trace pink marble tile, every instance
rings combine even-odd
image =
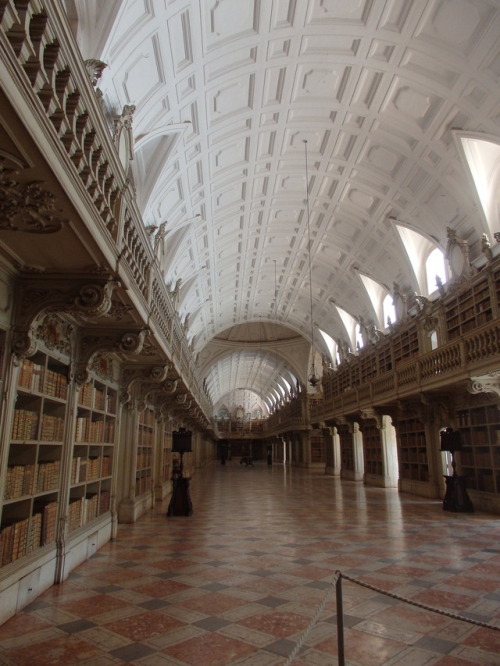
[[[158,579],[156,578],[150,582],[133,587],[130,588],[132,591],[155,598],[166,597],[173,594],[187,590],[189,586],[178,581]]]
[[[405,649],[405,644],[397,641],[373,635],[353,629],[345,631],[344,636],[344,649],[350,663],[358,664],[361,666],[380,666],[387,662]],[[329,649],[329,654],[337,654],[336,638],[334,641],[327,641],[314,647],[323,651],[326,645]],[[335,652],[331,651],[334,644],[335,646]]]
[[[212,634],[204,634],[189,640],[180,642],[175,645],[164,648],[163,653],[191,666],[221,666],[225,664],[231,664],[255,651],[255,647],[243,642],[214,633]]]
[[[13,638],[17,636],[21,636],[33,632],[37,632],[41,630],[52,626],[51,623],[41,619],[35,615],[25,612],[21,612],[0,626],[0,641]]]
[[[19,648],[7,651],[7,656],[14,665],[21,666],[67,666],[92,659],[96,659],[103,654],[99,649],[83,640],[70,636],[65,636],[53,640],[42,642],[22,648]]]
[[[73,613],[80,617],[90,617],[99,614],[124,608],[129,604],[111,595],[99,594],[95,594],[84,598],[60,604],[61,608],[66,611]]]
[[[184,599],[178,603],[184,607],[210,616],[219,614],[246,604],[246,601],[234,597],[227,594],[217,593],[209,593],[189,599]]]
[[[246,627],[270,634],[278,638],[284,638],[306,629],[311,619],[295,613],[289,613],[277,611],[271,611],[271,612],[255,615],[242,619],[237,623]]]
[[[493,653],[499,657],[498,662],[500,665],[500,632],[485,628],[479,628],[472,633],[469,637],[465,639],[464,644],[466,645],[475,647],[485,651]]]
[[[414,600],[438,609],[456,611],[465,610],[475,603],[476,598],[442,590],[430,589],[419,592],[411,597]]]
[[[180,621],[163,613],[152,611],[146,611],[122,619],[107,623],[103,626],[107,629],[123,636],[133,641],[140,641],[167,633],[186,625]]]

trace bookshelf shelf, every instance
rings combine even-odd
[[[89,383],[82,385],[79,390],[77,412],[70,475],[70,495],[68,511],[68,528],[70,532],[80,528],[110,510],[111,481],[116,425],[117,392],[114,388],[93,378]]]
[[[23,360],[18,376],[17,395],[13,413],[6,474],[2,497],[0,543],[1,565],[3,566],[55,541],[60,494],[62,455],[65,432],[67,388],[67,365],[39,351],[35,356]]]
[[[467,488],[488,493],[500,494],[500,410],[496,404],[485,403],[483,404],[457,410],[457,419],[458,429],[461,433],[462,443],[460,454],[461,474],[466,477]]]
[[[481,326],[492,320],[493,316],[493,311],[489,283],[487,277],[483,277],[483,279],[472,285],[467,289],[446,303],[445,308],[445,318],[448,340],[453,340],[476,328]]]
[[[400,470],[400,475],[402,479],[425,482],[429,482],[429,472],[427,454],[426,438],[424,426],[418,418],[410,418],[408,419],[401,419],[398,424],[397,430],[399,446]]]
[[[408,328],[394,336],[393,343],[393,356],[394,364],[397,364],[419,354],[418,333],[417,328],[415,324],[410,324]]]
[[[364,454],[365,472],[368,474],[378,475],[382,476],[384,472],[383,467],[382,448],[380,432],[374,423],[369,423],[364,425],[362,430],[363,436]]]
[[[354,472],[355,466],[354,462],[353,439],[352,435],[349,429],[349,426],[343,424],[338,426],[338,431],[340,443],[341,467],[344,471]]]
[[[153,486],[153,452],[154,430],[154,412],[152,408],[147,407],[139,413],[138,442],[136,460],[135,493],[137,497],[151,490]]]

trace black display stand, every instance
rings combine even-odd
[[[447,451],[451,453],[451,464],[453,472],[452,475],[444,475],[446,486],[445,496],[443,500],[443,510],[454,512],[474,512],[473,506],[466,489],[466,480],[464,476],[457,475],[456,470],[455,451],[460,451],[462,447],[461,443],[460,432],[455,430],[451,427],[447,427],[441,431],[440,435],[441,439],[441,451]]]
[[[193,507],[189,491],[189,487],[190,479],[181,477],[172,479],[173,489],[171,499],[168,508],[167,515],[168,517],[177,516],[190,516],[193,512]]]
[[[445,496],[443,500],[443,510],[454,512],[474,512],[473,506],[466,489],[465,477],[454,474],[451,476],[445,475],[446,489]]]
[[[193,512],[193,507],[190,496],[189,489],[190,479],[183,476],[183,457],[184,453],[191,452],[191,432],[187,431],[183,428],[179,428],[179,430],[172,433],[172,452],[180,453],[180,460],[178,466],[174,463],[172,478],[172,494],[167,512],[167,517],[176,516],[190,516]]]

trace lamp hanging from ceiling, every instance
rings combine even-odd
[[[315,388],[319,381],[315,371],[314,352],[314,332],[313,309],[312,276],[311,247],[310,220],[309,188],[308,167],[307,144],[307,140],[304,140],[305,150],[305,162],[306,184],[306,206],[307,220],[308,242],[309,277],[310,312],[311,332],[311,349],[312,353],[311,374],[308,380],[310,385]]]

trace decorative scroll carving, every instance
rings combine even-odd
[[[176,380],[168,380],[164,382],[163,387],[166,392],[170,394],[174,394],[176,392],[178,384],[179,379],[174,379]]]
[[[500,370],[492,372],[487,375],[480,376],[471,378],[468,387],[468,391],[473,394],[486,393],[493,393],[500,397]]]
[[[138,332],[130,332],[123,335],[120,342],[117,346],[121,351],[134,354],[136,355],[140,354],[143,348],[145,339],[150,333],[149,329],[144,329]]]
[[[14,231],[43,234],[54,233],[60,230],[67,220],[61,218],[55,206],[56,199],[54,195],[43,188],[40,180],[29,183],[21,183],[14,179],[20,171],[5,167],[4,160],[0,158],[0,229]]]
[[[161,365],[131,366],[123,369],[122,373],[121,382],[125,392],[130,396],[140,397],[140,399],[145,400],[149,393],[153,391],[158,392],[163,392],[164,383],[170,367],[169,364],[159,364]]]
[[[107,314],[111,308],[112,302],[111,297],[114,289],[120,286],[120,281],[110,280],[103,285],[95,284],[88,284],[83,286],[75,300],[75,305],[78,311],[84,312],[87,316],[103,316]]]

